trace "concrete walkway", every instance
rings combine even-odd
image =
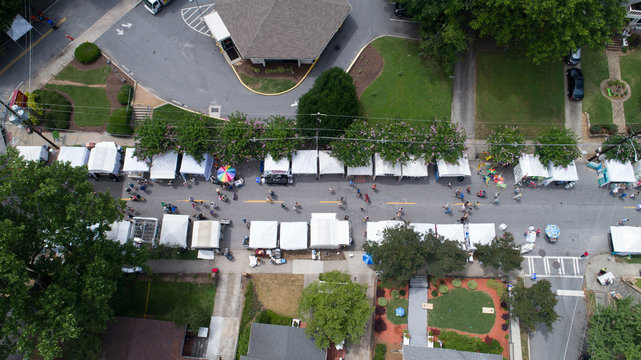
[[[639,272],[641,268],[641,264],[632,264],[621,262],[616,262],[613,256],[606,254],[599,254],[589,259],[586,267],[585,284],[587,290],[594,291],[595,296],[598,303],[605,306],[612,302],[611,290],[625,297],[632,296],[636,302],[641,301],[641,294],[627,285],[621,280],[621,276],[639,276]],[[597,279],[597,274],[601,268],[605,268],[615,276],[615,280],[614,284],[607,286],[600,284]]]
[[[415,278],[410,280],[408,314],[408,329],[410,336],[410,346],[419,347],[428,347],[427,336],[427,328],[428,324],[427,317],[427,310],[422,308],[422,304],[428,302],[428,284],[427,280],[424,276],[423,278]],[[394,311],[391,309],[387,311]]]
[[[237,273],[223,273],[219,275],[216,291],[213,313],[210,324],[210,329],[206,357],[207,355],[207,359],[234,359],[235,357],[240,320],[242,314],[243,294],[241,274]]]
[[[614,124],[618,126],[619,132],[625,132],[626,124],[623,100],[611,100],[613,121]],[[622,80],[621,76],[620,65],[620,60],[619,56],[618,51],[606,50],[607,59],[608,63],[609,75],[609,79],[618,80]]]
[[[451,120],[462,127],[466,132],[468,139],[475,139],[476,90],[477,60],[477,51],[475,46],[472,42],[462,58],[455,64],[453,78],[453,86]],[[478,151],[474,149],[471,149],[471,154]]]

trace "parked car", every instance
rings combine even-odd
[[[568,55],[564,57],[564,61],[567,65],[572,66],[576,66],[580,63],[581,57],[581,48],[578,48],[578,49],[574,51],[570,51]]]
[[[568,89],[567,93],[570,100],[579,101],[583,99],[584,93],[584,80],[581,69],[577,68],[570,68],[566,73],[568,81]]]
[[[394,14],[399,17],[408,17],[407,9],[405,4],[399,2],[395,2],[395,7]]]
[[[268,174],[263,177],[264,181],[265,184],[269,184],[286,185],[289,183],[291,183],[290,178],[291,176],[284,174]]]

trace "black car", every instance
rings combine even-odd
[[[287,185],[290,181],[290,176],[289,176],[285,174],[268,174],[270,175],[266,175],[263,177],[265,185],[266,184]]]
[[[395,6],[394,14],[399,17],[408,17],[407,9],[405,4],[398,2],[397,3],[396,1]]]
[[[584,80],[581,69],[577,68],[570,68],[566,73],[568,81],[568,89],[567,93],[570,100],[579,101],[583,99],[584,93]]]

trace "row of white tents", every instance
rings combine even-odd
[[[517,165],[514,168],[514,172],[515,182],[518,183],[525,179],[534,178],[546,179],[546,185],[553,181],[560,182],[574,182],[579,180],[576,165],[574,161],[566,167],[557,166],[550,162],[545,166],[540,162],[538,155],[530,154],[522,154]]]

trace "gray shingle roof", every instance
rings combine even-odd
[[[318,57],[331,39],[351,10],[351,6],[347,0],[221,0],[216,3],[215,8],[228,30],[242,58],[287,59],[314,59]]]
[[[426,359],[435,360],[501,360],[503,359],[501,355],[470,352],[439,348],[416,347],[410,346],[403,346],[403,360],[422,360]]]
[[[287,326],[253,323],[252,325],[248,353],[246,360],[298,360],[302,359],[309,360],[326,360],[326,352],[316,347],[314,341],[306,336],[303,329]]]

